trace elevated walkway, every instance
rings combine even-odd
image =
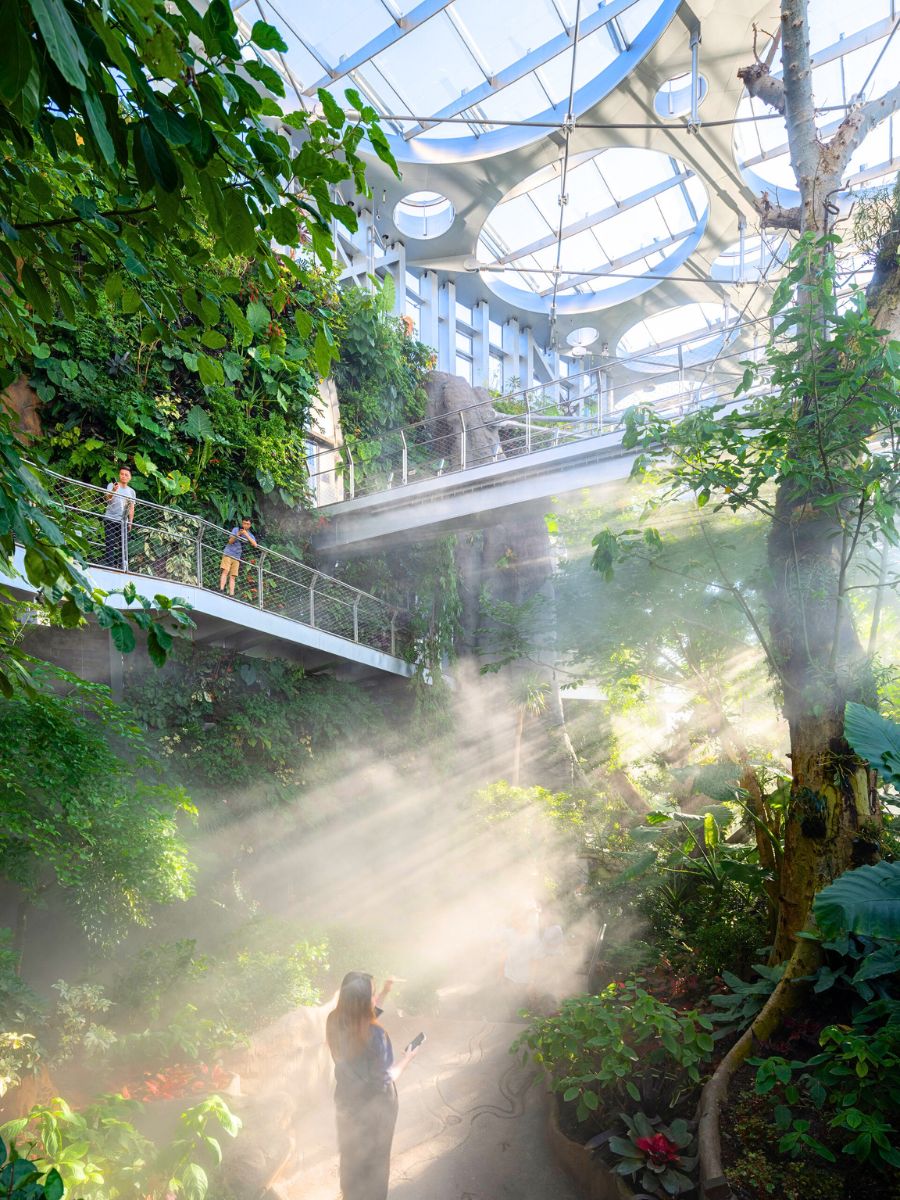
[[[403,614],[373,596],[311,568],[293,558],[262,547],[256,552],[247,547],[233,598],[218,590],[221,553],[229,532],[181,510],[137,499],[130,534],[119,524],[112,526],[115,544],[107,545],[106,494],[103,489],[42,470],[40,478],[58,507],[57,520],[90,566],[89,577],[102,591],[113,592],[132,582],[140,594],[182,598],[192,606],[197,639],[230,646],[243,652],[286,657],[312,668],[331,663],[352,668],[353,673],[384,673],[409,678],[415,670],[403,654],[410,644]],[[24,576],[24,551],[17,547],[15,561],[19,577],[0,577],[4,584],[26,596],[35,592]],[[128,606],[123,596],[112,596],[110,603],[125,610]]]
[[[622,411],[610,411],[608,395],[597,371],[492,401],[488,400],[384,434],[367,458],[344,447],[319,452],[310,475],[317,506],[327,522],[316,542],[322,548],[366,551],[383,541],[413,540],[427,535],[501,522],[519,505],[546,502],[550,497],[625,479],[629,476],[637,451],[623,449]],[[752,393],[733,400],[739,376],[726,369],[700,383],[681,380],[657,407],[661,415],[676,418],[717,404],[729,409],[766,390],[762,379]]]

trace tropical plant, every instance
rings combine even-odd
[[[900,941],[900,863],[881,862],[875,865],[859,867],[846,872],[816,896],[813,907],[814,916],[819,928],[826,937],[834,937],[844,933],[857,933],[870,937]]]
[[[835,1161],[834,1152],[811,1133],[811,1120],[794,1112],[798,1106],[824,1113],[830,1128],[840,1140],[842,1153],[883,1168],[900,1168],[900,1130],[896,1125],[896,1115],[900,1108],[900,1004],[881,1000],[863,1009],[850,1025],[828,1025],[820,1034],[821,1052],[804,1061],[791,1061],[779,1056],[750,1060],[757,1067],[755,1087],[758,1094],[769,1095],[779,1101],[774,1108],[774,1120],[782,1135],[778,1146],[781,1152],[796,1155],[807,1147],[829,1161]]]
[[[701,1077],[701,1067],[714,1049],[711,1018],[695,1010],[679,1011],[661,1002],[639,986],[639,981],[610,984],[600,995],[574,997],[563,1002],[558,1013],[536,1020],[513,1044],[511,1052],[521,1050],[526,1060],[529,1055],[548,1070],[553,1088],[566,1104],[574,1104],[577,1121],[584,1122],[594,1113],[604,1115],[641,1110],[653,1113],[665,1112],[674,1116],[689,1100]]]
[[[142,1103],[113,1094],[78,1112],[59,1096],[0,1128],[0,1134],[25,1146],[38,1173],[61,1178],[67,1192],[77,1194],[79,1200],[122,1200],[126,1197],[161,1200],[173,1194],[186,1200],[204,1200],[209,1191],[210,1175],[222,1162],[221,1143],[209,1130],[217,1125],[227,1136],[236,1137],[242,1124],[219,1096],[211,1096],[180,1114],[180,1134],[170,1145],[158,1147],[133,1124],[143,1111]]]
[[[33,1162],[19,1155],[14,1144],[8,1148],[0,1138],[0,1188],[6,1200],[62,1200],[65,1193],[65,1185],[57,1169],[42,1170]]]
[[[192,892],[192,870],[178,828],[178,816],[195,812],[185,792],[154,780],[154,765],[145,752],[142,734],[120,705],[113,703],[106,688],[81,683],[72,697],[44,693],[0,702],[0,738],[5,748],[0,767],[0,873],[20,890],[19,933],[24,934],[26,907],[41,898],[54,883],[73,904],[86,934],[100,943],[119,938],[132,923],[150,924],[156,905],[187,897]],[[130,756],[116,752],[117,740]]]
[[[679,1195],[692,1190],[696,1184],[689,1174],[696,1169],[697,1155],[688,1153],[695,1134],[685,1119],[677,1119],[664,1126],[659,1119],[652,1119],[642,1112],[636,1112],[633,1116],[621,1115],[627,1130],[627,1137],[613,1136],[608,1143],[610,1153],[618,1159],[614,1166],[615,1173],[628,1177],[640,1177],[640,1186],[651,1195],[664,1198]]]

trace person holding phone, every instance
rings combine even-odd
[[[355,971],[347,974],[342,981],[336,1006],[326,1020],[326,1041],[335,1065],[335,1100],[340,1168],[340,1183],[343,1200],[386,1200],[389,1183],[391,1149],[398,1110],[396,1082],[418,1050],[425,1035],[411,1043],[396,1062],[390,1038],[378,1021],[381,1011],[380,1005],[394,982],[389,978],[377,994],[371,974]]]
[[[124,466],[119,469],[117,481],[107,484],[105,500],[106,507],[104,517],[104,553],[101,565],[121,570],[126,564],[128,534],[131,529],[134,517],[136,494],[130,483],[132,477],[130,469]]]
[[[224,592],[227,582],[230,596],[234,596],[235,585],[242,559],[244,545],[248,544],[258,550],[258,543],[251,531],[251,520],[245,517],[240,519],[239,525],[232,528],[228,541],[223,549],[220,566],[220,573],[219,590]]]

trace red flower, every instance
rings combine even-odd
[[[651,1137],[642,1137],[636,1140],[635,1144],[637,1148],[646,1154],[651,1163],[655,1166],[665,1166],[671,1164],[677,1164],[680,1160],[679,1152],[677,1145],[669,1140],[665,1135],[658,1133]]]

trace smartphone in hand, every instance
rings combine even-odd
[[[426,1035],[424,1032],[420,1032],[405,1048],[405,1053],[409,1053],[417,1049],[426,1039]]]

